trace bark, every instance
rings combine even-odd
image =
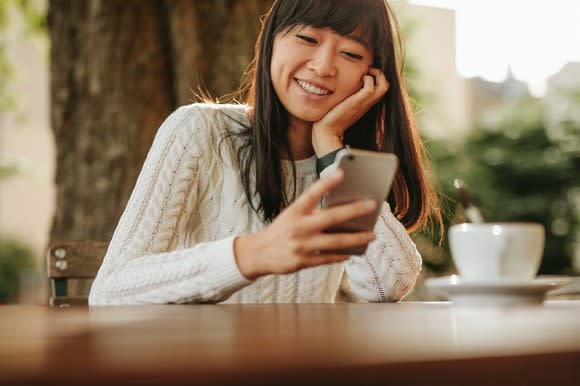
[[[179,104],[191,102],[194,94],[200,91],[206,92],[212,97],[220,97],[230,93],[237,89],[244,71],[253,57],[255,41],[260,27],[259,17],[266,12],[273,0],[218,0],[214,1],[170,0],[166,2],[174,61],[176,92],[176,97]]]
[[[157,129],[164,119],[178,106],[193,101],[192,90],[196,90],[196,82],[201,82],[212,95],[219,96],[235,90],[243,72],[253,55],[253,46],[259,27],[259,16],[267,10],[272,0],[49,0],[49,23],[51,43],[51,118],[57,152],[55,185],[57,190],[56,207],[51,233],[51,240],[109,240],[130,194]]]

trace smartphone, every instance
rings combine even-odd
[[[324,232],[352,232],[373,230],[383,201],[387,199],[392,183],[398,167],[398,159],[395,154],[347,148],[337,153],[334,163],[331,167],[341,168],[344,172],[344,178],[342,182],[325,196],[321,204],[322,208],[330,207],[364,199],[374,199],[377,203],[377,208],[371,213],[363,216],[357,217],[328,229]],[[366,245],[336,252],[355,255],[362,255],[366,250]]]

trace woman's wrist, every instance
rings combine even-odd
[[[343,143],[341,138],[333,135],[316,136],[313,132],[312,138],[312,142],[315,153],[317,158],[320,158],[327,154],[340,148],[344,147]]]
[[[235,237],[233,246],[234,250],[234,257],[239,270],[242,275],[249,280],[254,280],[261,276],[262,276],[257,268],[255,258],[260,255],[255,250],[256,243],[254,239],[254,234]]]

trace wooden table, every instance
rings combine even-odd
[[[71,385],[157,384],[264,385],[308,384],[325,385],[435,385],[440,384],[541,385],[580,384],[580,301],[551,301],[539,306],[505,307],[460,307],[447,303],[256,305],[210,305],[118,307],[53,309],[40,306],[0,306],[0,385],[29,385],[48,384]]]

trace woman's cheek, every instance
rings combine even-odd
[[[364,76],[367,74],[361,74],[359,78],[360,80],[354,84],[353,85],[351,90],[350,95],[352,95],[356,93],[361,90],[364,86]]]
[[[361,80],[362,81],[355,84],[353,84],[348,93],[348,96],[351,96],[355,94],[360,91],[363,87],[364,86],[364,82]]]

